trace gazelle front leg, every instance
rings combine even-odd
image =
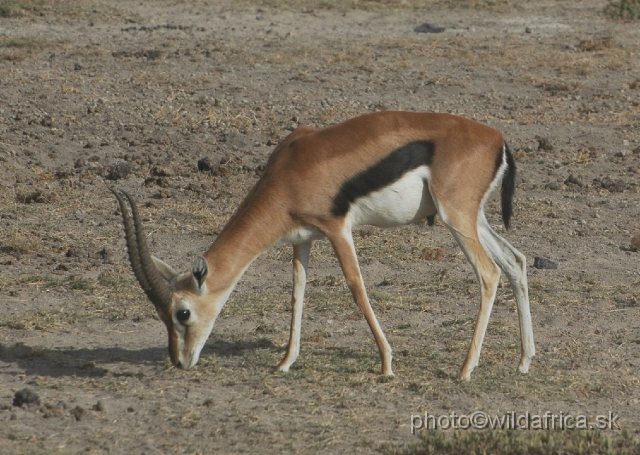
[[[307,272],[311,246],[311,242],[293,246],[293,280],[292,303],[292,320],[290,330],[290,337],[286,355],[277,367],[279,371],[287,372],[299,355],[300,347],[301,324],[303,309],[303,301],[307,277]]]
[[[382,374],[388,376],[394,376],[391,365],[392,359],[392,350],[379,324],[368,299],[361,274],[350,229],[345,228],[339,234],[332,236],[328,235],[330,241],[338,258],[348,285],[357,304],[362,311],[369,326],[373,334],[380,353],[382,364]]]

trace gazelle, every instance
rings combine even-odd
[[[292,318],[288,348],[278,370],[288,371],[299,355],[303,302],[310,251],[313,240],[327,237],[334,249],[349,287],[373,334],[381,357],[383,375],[392,375],[392,351],[372,309],[362,279],[352,237],[352,228],[357,225],[398,226],[426,219],[432,226],[436,213],[450,230],[477,274],[481,290],[480,311],[466,359],[461,370],[461,378],[468,380],[478,361],[502,269],[508,278],[516,298],[521,338],[520,371],[526,374],[535,351],[528,295],[525,257],[494,231],[485,218],[483,206],[492,191],[502,182],[501,197],[503,222],[508,229],[511,215],[516,166],[501,132],[476,122],[448,114],[397,112],[379,112],[361,116],[326,128],[299,127],[278,145],[270,157],[263,174],[206,253],[196,259],[191,270],[180,274],[162,261],[150,255],[136,204],[130,195],[122,191],[131,206],[131,217],[121,193],[111,189],[118,200],[123,217],[128,253],[135,276],[168,329],[170,361],[178,368],[188,369],[194,366],[218,316],[238,281],[253,260],[278,240],[293,244],[293,273]]]

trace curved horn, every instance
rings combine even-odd
[[[131,210],[137,242],[139,256],[142,269],[155,298],[150,297],[153,303],[157,306],[163,307],[168,305],[172,299],[172,293],[164,280],[158,271],[151,257],[146,240],[141,220],[134,200],[126,191],[120,190],[127,198],[131,206]]]
[[[109,188],[117,198],[121,209],[125,231],[126,243],[130,261],[134,274],[145,293],[154,305],[158,307],[166,307],[171,301],[172,293],[166,283],[162,278],[156,268],[151,258],[137,207],[132,197],[124,191],[120,190],[127,198],[131,206],[131,213],[133,217],[133,223],[126,206],[120,194],[113,189]]]
[[[123,219],[123,223],[125,231],[125,237],[129,258],[134,274],[145,292],[145,294],[150,287],[142,269],[134,228],[131,219],[128,214],[128,209],[122,197],[117,191],[110,187],[107,188],[114,194],[118,201]]]

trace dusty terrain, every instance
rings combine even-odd
[[[640,26],[608,20],[601,14],[604,1],[461,2],[411,3],[272,2],[260,8],[256,2],[117,1],[111,2],[33,0],[0,4],[0,453],[372,453],[385,444],[399,447],[417,441],[409,431],[410,414],[527,411],[601,415],[612,411],[620,416],[619,426],[638,439],[640,435],[640,253],[631,251],[632,238],[640,233]],[[393,230],[362,229],[355,235],[363,272],[374,307],[395,353],[393,379],[381,378],[378,353],[369,330],[353,304],[327,242],[316,242],[312,254],[300,358],[288,375],[274,372],[288,338],[291,248],[275,246],[252,264],[223,312],[196,368],[186,372],[171,368],[166,356],[166,331],[135,282],[126,258],[120,217],[104,182],[127,189],[139,200],[154,254],[181,269],[207,248],[258,176],[273,146],[299,124],[326,126],[359,114],[383,109],[449,112],[473,118],[503,131],[517,159],[518,181],[512,230],[503,235],[528,257],[531,304],[538,353],[527,376],[518,373],[519,345],[514,299],[505,281],[499,290],[478,369],[468,384],[457,380],[478,308],[479,290],[471,268],[443,224],[416,225]],[[38,394],[41,404],[11,405],[15,392],[28,387]],[[441,34],[416,33],[413,28],[425,22],[446,28]],[[537,255],[558,263],[555,271],[532,268]],[[492,224],[501,225],[496,200],[486,207]],[[197,162],[204,157],[212,168],[199,173]]]

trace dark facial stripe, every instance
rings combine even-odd
[[[434,151],[434,143],[427,141],[415,141],[396,149],[379,162],[345,182],[333,200],[332,215],[337,216],[344,216],[349,210],[350,206],[355,200],[385,187],[397,181],[406,173],[421,166],[431,164]]]

